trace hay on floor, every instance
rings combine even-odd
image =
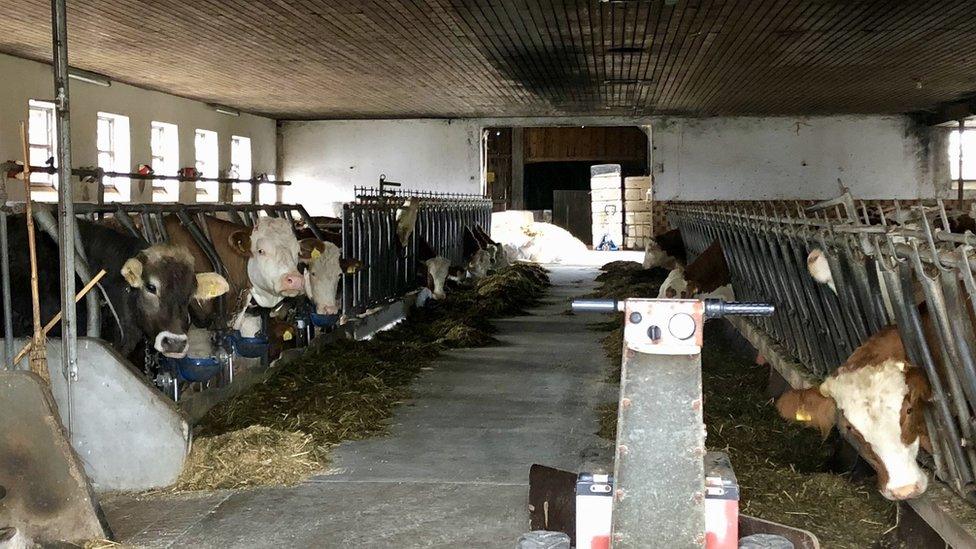
[[[174,490],[201,490],[234,489],[257,486],[276,485],[293,485],[303,480],[313,473],[322,469],[321,449],[317,448],[311,436],[298,432],[281,431],[258,425],[219,435],[197,438],[183,473],[175,485]]]
[[[292,484],[327,466],[329,449],[342,441],[367,438],[385,432],[396,405],[411,396],[407,385],[445,349],[495,344],[490,318],[519,313],[542,298],[550,282],[543,268],[518,262],[453,293],[435,308],[417,311],[392,329],[377,334],[369,341],[340,341],[323,348],[308,350],[302,357],[281,366],[264,381],[232,399],[216,405],[200,422],[188,462],[176,488],[182,490],[204,490],[269,485]],[[227,459],[242,454],[246,459]]]

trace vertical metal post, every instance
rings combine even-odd
[[[68,410],[66,416],[66,426],[70,437],[71,431],[71,383],[77,379],[76,309],[74,304],[75,286],[75,252],[74,241],[76,222],[74,214],[72,189],[70,117],[67,46],[67,21],[65,0],[52,0],[52,19],[53,63],[56,125],[58,145],[57,152],[59,234],[62,326],[62,371],[67,377]]]
[[[9,249],[7,217],[6,211],[0,211],[0,255],[0,275],[2,279],[4,334],[4,367],[12,369],[16,366],[12,363],[14,356],[13,345],[12,312],[10,288]]]
[[[704,481],[705,429],[703,421],[701,384],[702,302],[628,299],[626,303],[623,358],[614,473],[615,493],[612,523],[612,545],[616,548],[636,548],[657,547],[684,548],[703,547],[705,542],[704,505]],[[674,322],[667,319],[680,317],[689,323],[691,334],[681,333],[673,337],[669,332]]]
[[[958,153],[958,164],[957,197],[957,206],[959,210],[963,210],[964,193],[963,154],[964,149],[963,142],[965,126],[965,122],[963,118],[958,121],[959,142]]]

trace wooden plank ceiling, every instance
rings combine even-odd
[[[580,0],[69,0],[69,59],[71,64],[124,82],[280,118],[535,116],[564,115],[897,113],[926,109],[976,92],[976,1],[970,0],[631,0],[608,2]],[[45,0],[6,0],[0,24],[0,51],[39,60],[50,60],[50,6]]]

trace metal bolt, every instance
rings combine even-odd
[[[620,488],[618,488],[615,492],[615,497],[617,501],[621,501],[625,498],[625,493],[624,489]]]
[[[625,445],[619,445],[618,450],[621,456],[622,455],[627,455],[629,451],[628,447]]]
[[[626,409],[630,407],[632,402],[630,398],[624,397],[621,401],[621,408]]]
[[[631,313],[629,318],[630,322],[634,324],[638,324],[642,321],[642,317],[641,313],[635,311]]]
[[[702,404],[701,399],[696,399],[692,401],[692,409],[696,411],[700,409]]]
[[[651,325],[647,331],[648,337],[652,342],[656,342],[661,340],[662,334],[660,327],[655,325]]]
[[[696,504],[701,504],[704,502],[705,496],[703,492],[699,491],[694,493],[693,498],[693,502]]]
[[[705,546],[706,542],[706,538],[704,534],[698,533],[695,538],[696,542],[699,546]]]

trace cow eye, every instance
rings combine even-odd
[[[266,252],[262,249],[259,249],[258,252],[259,255],[264,255],[265,253]]]
[[[146,283],[145,287],[146,291],[152,294],[156,294],[157,290],[156,286],[151,283]]]

